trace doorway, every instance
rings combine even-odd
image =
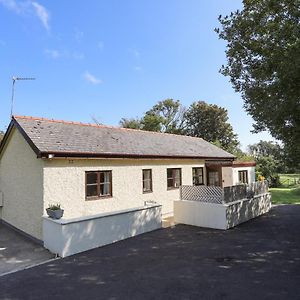
[[[217,166],[219,167],[207,167],[207,185],[210,186],[218,186],[222,187],[222,176],[221,167]]]

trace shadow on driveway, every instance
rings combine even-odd
[[[0,278],[1,297],[7,299],[143,299],[299,299],[300,293],[300,205],[275,206],[268,214],[255,219],[227,231],[212,230],[182,225],[152,232],[111,245],[89,251]]]
[[[3,224],[0,222],[0,276],[5,273],[14,271],[22,269],[48,260],[55,256],[45,249],[45,248]],[[1,300],[1,294],[0,295]]]

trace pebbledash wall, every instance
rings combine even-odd
[[[42,239],[42,222],[41,217],[43,213],[43,164],[42,160],[36,158],[35,154],[18,130],[14,129],[10,136],[10,141],[5,145],[7,147],[0,158],[0,189],[3,199],[2,216],[2,220],[38,239]]]
[[[175,189],[167,190],[167,168],[181,168],[182,176],[182,184],[187,185],[192,185],[192,167],[204,167],[204,161],[198,160],[157,160],[153,159],[149,160],[119,159],[85,160],[66,160],[54,159],[45,161],[44,168],[44,203],[46,207],[49,203],[59,202],[65,210],[64,217],[71,218],[81,216],[85,216],[97,213],[103,213],[143,206],[145,201],[154,201],[162,205],[162,214],[171,214],[173,211],[173,201],[179,199],[179,189]],[[112,170],[112,197],[95,200],[85,200],[85,171],[100,171],[103,170]],[[152,178],[153,192],[149,193],[143,193],[142,188],[142,169],[152,169]]]
[[[167,168],[182,168],[182,185],[192,185],[192,167],[204,167],[203,160],[184,160],[176,159],[168,160],[100,159],[90,159],[74,160],[60,159],[46,160],[38,159],[33,151],[18,130],[13,129],[6,150],[0,158],[0,190],[3,196],[3,206],[0,213],[2,220],[38,239],[43,241],[42,224],[42,217],[45,213],[45,209],[50,204],[59,202],[65,210],[64,218],[72,218],[111,212],[143,206],[145,201],[152,200],[162,205],[162,214],[168,214],[173,212],[173,200],[179,200],[179,189],[167,190]],[[85,201],[85,172],[94,170],[112,170],[112,189],[113,197],[104,199]],[[142,169],[152,169],[153,193],[142,193]],[[204,169],[204,179],[206,184],[206,174]]]

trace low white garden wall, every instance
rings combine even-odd
[[[208,203],[199,201],[194,201],[184,200],[174,201],[174,222],[184,224],[217,229],[228,229],[256,217],[268,212],[271,208],[271,196],[269,192],[264,194],[255,196],[250,199],[245,199],[225,204]]]
[[[43,217],[43,235],[44,247],[57,254],[62,257],[68,256],[91,249],[119,241],[134,236],[161,228],[162,224],[162,205],[154,205],[148,206],[106,214],[100,214],[92,216],[79,218],[54,220],[47,217]]]

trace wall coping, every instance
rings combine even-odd
[[[82,222],[100,218],[110,217],[112,216],[124,214],[132,212],[140,211],[149,209],[153,208],[162,207],[162,205],[160,204],[156,204],[154,205],[150,205],[137,207],[129,209],[127,209],[116,211],[91,215],[73,218],[68,219],[64,219],[64,218],[56,220],[44,215],[42,219],[61,225],[66,225],[74,223]]]

